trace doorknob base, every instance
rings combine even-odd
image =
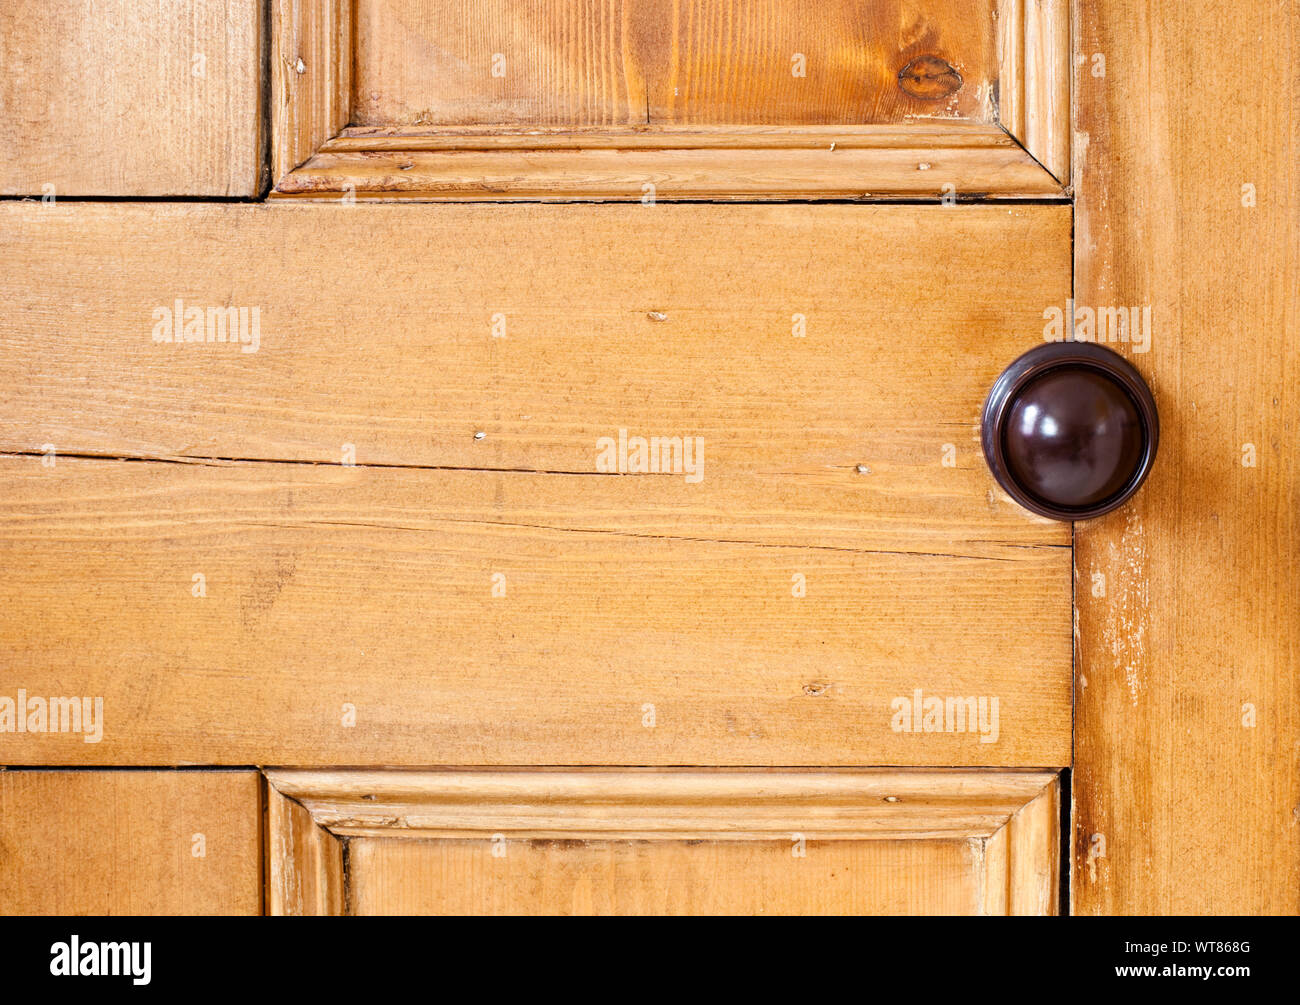
[[[1158,414],[1152,393],[1140,374],[1123,356],[1094,342],[1053,342],[1038,346],[1018,358],[998,377],[984,404],[980,434],[986,461],[997,482],[1018,504],[1039,515],[1065,521],[1089,519],[1106,513],[1125,503],[1145,481],[1155,457],[1159,438]]]

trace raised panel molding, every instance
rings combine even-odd
[[[342,841],[315,822],[308,810],[283,794],[273,785],[268,785],[266,821],[267,875],[267,913],[274,915],[333,916],[343,914],[345,884]]]
[[[308,159],[323,143],[346,126],[351,112],[352,20],[353,0],[271,0],[271,156],[273,177],[277,182]]]
[[[792,835],[811,841],[954,841],[968,843],[979,887],[979,910],[987,914],[1051,914],[1058,907],[1059,787],[1056,772],[1035,770],[859,769],[628,769],[592,769],[267,771],[271,808],[268,838],[271,914],[346,914],[346,841],[356,838],[606,842],[790,842]]]
[[[903,123],[838,126],[632,125],[620,127],[353,125],[352,99],[354,64],[354,0],[307,4],[274,0],[272,23],[272,198],[533,201],[652,200],[937,199],[947,194],[960,198],[1065,198],[1069,168],[1069,0],[998,0],[995,24],[998,79],[989,98],[988,122],[934,116]]]
[[[999,123],[1053,178],[1068,186],[1070,177],[1071,91],[1071,16],[1069,0],[998,0],[998,48],[1000,72],[996,104]]]

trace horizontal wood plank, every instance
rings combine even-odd
[[[126,0],[101,0],[93,4],[51,3],[46,0],[8,0],[0,9],[0,175],[0,195],[61,196],[160,196],[253,197],[265,184],[265,143],[262,89],[266,41],[260,0],[158,0],[144,5]]]
[[[0,588],[5,614],[0,641],[10,695],[104,697],[102,740],[90,744],[74,733],[33,732],[0,734],[8,758],[29,763],[371,763],[1064,764],[1069,738],[1069,548],[987,542],[945,552],[870,549],[852,541],[866,497],[845,495],[832,511],[820,489],[756,479],[698,497],[679,479],[260,464],[223,467],[64,459],[48,470],[35,457],[0,460],[0,554],[8,571]],[[990,741],[982,742],[973,711],[963,732],[894,732],[895,698],[911,701],[916,688],[930,697],[980,696],[999,703]],[[803,495],[803,516],[783,502]],[[793,596],[796,575],[809,595]]]
[[[1005,363],[1042,340],[1044,308],[1064,304],[1069,282],[1070,212],[1066,206],[519,207],[404,206],[38,206],[0,205],[0,295],[16,308],[0,317],[0,451],[142,457],[173,459],[245,458],[339,463],[351,442],[357,463],[593,472],[597,438],[616,433],[705,436],[708,471],[802,475],[871,495],[869,510],[932,519],[944,510],[962,524],[996,525],[995,540],[1065,544],[1065,531],[985,500],[993,485],[979,452],[978,421],[984,396]],[[259,346],[154,342],[155,317],[172,317],[178,297],[184,310],[234,306],[260,309]],[[951,441],[952,466],[939,466]]]
[[[0,423],[0,552],[10,573],[0,585],[0,650],[27,694],[104,696],[105,734],[97,745],[59,734],[0,734],[0,741],[27,763],[933,764],[1060,765],[1069,761],[1069,529],[1029,516],[997,494],[977,450],[979,403],[1003,363],[1041,339],[1043,306],[1064,300],[1068,281],[1069,211],[1059,207],[494,207],[10,207],[0,242],[15,267],[0,279],[0,292],[25,306],[0,320],[4,397]],[[225,343],[155,343],[152,311],[175,301],[263,308],[258,352]],[[599,474],[597,442],[621,430],[705,440],[703,476]],[[892,701],[980,695],[1001,703],[997,741],[966,732],[895,732]],[[55,336],[71,308],[95,345]],[[505,339],[493,338],[494,314],[506,317]]]

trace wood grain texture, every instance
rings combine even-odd
[[[490,839],[415,841],[362,838],[350,842],[350,879],[354,915],[963,915],[980,912],[978,846],[966,841],[807,841],[801,857],[795,857],[789,835],[761,842],[716,841],[703,843],[523,840],[504,844],[505,855],[494,858]]]
[[[1296,342],[1300,277],[1300,121],[1294,112],[1300,97],[1300,22],[1294,5],[1261,2],[1190,5],[1168,0],[1103,0],[1079,5],[1077,40],[1077,299],[1082,304],[1152,305],[1151,352],[1132,358],[1150,379],[1161,411],[1161,449],[1148,485],[1123,510],[1077,529],[1078,658],[1073,899],[1080,914],[1300,913],[1300,562],[1296,504],[1300,475],[1294,444],[1300,425]],[[1105,77],[1092,75],[1098,53],[1105,57]]]
[[[234,0],[226,3],[161,0],[148,4],[109,0],[88,5],[58,0],[8,0],[0,10],[0,148],[0,195],[109,196],[255,196],[263,187],[265,138],[261,96],[265,45],[259,0]]]
[[[999,69],[996,99],[998,121],[1055,179],[1070,180],[1071,92],[1071,5],[1069,0],[998,0],[997,11]]]
[[[983,397],[1005,363],[1042,339],[1042,310],[1068,296],[1071,224],[1069,207],[729,207],[191,206],[41,206],[0,205],[0,297],[20,308],[0,316],[0,451],[100,455],[171,459],[253,458],[338,464],[344,442],[356,445],[358,464],[592,473],[596,439],[620,428],[707,437],[707,463],[732,474],[799,474],[860,494],[849,508],[896,515],[891,531],[938,543],[925,527],[933,518],[956,519],[944,536],[977,522],[1001,542],[1066,544],[1069,533],[1012,507],[988,506],[989,478],[977,445]],[[255,354],[225,343],[154,343],[154,309],[173,308],[178,296],[188,305],[261,307],[260,344]],[[95,336],[93,352],[64,326],[70,304]],[[955,443],[955,467],[935,469],[947,441]],[[794,337],[795,314],[803,316],[805,336]]]
[[[271,6],[271,42],[270,81],[272,178],[275,182],[301,164],[328,139],[349,123],[352,108],[353,40],[354,0],[266,0]]]
[[[984,880],[981,914],[1025,916],[1055,915],[1059,912],[1061,815],[1059,781],[1054,775],[1037,793],[1013,814],[1007,822],[977,847]]]
[[[338,916],[344,912],[345,882],[343,870],[343,844],[338,838],[315,823],[310,813],[301,805],[284,795],[273,785],[267,788],[266,858],[267,876],[267,913],[274,916]]]
[[[351,128],[329,142],[297,170],[281,179],[272,196],[339,200],[341,196],[386,200],[607,201],[753,200],[927,198],[1062,198],[1062,186],[998,125],[955,123],[942,126],[932,125],[786,128],[740,127],[709,131],[697,127],[609,132],[489,132],[465,129],[428,133],[409,130]]]
[[[27,762],[364,764],[483,763],[1064,764],[1069,748],[1069,548],[967,540],[981,525],[978,505],[952,524],[927,527],[932,539],[962,537],[942,553],[899,541],[872,549],[867,496],[846,485],[833,495],[814,480],[789,488],[781,478],[740,479],[698,495],[679,479],[270,464],[218,466],[64,459],[46,470],[35,457],[0,462],[3,650],[13,683],[31,694],[103,696],[104,738],[91,746],[75,735],[6,734],[5,749]],[[894,732],[892,703],[919,688],[929,697],[983,697],[1000,702],[995,743],[975,732]],[[796,573],[808,583],[809,597],[791,596]],[[199,574],[207,596],[192,595]]]
[[[991,91],[997,71],[991,0],[972,3],[833,0],[812,8],[787,0],[757,6],[728,0],[605,0],[601,3],[432,0],[358,0],[354,109],[356,124],[441,126],[471,124],[592,126],[694,124],[830,124],[895,123],[924,118],[957,118],[991,123]],[[915,99],[898,86],[898,73],[919,55],[940,58],[960,71],[961,87],[943,100]]]
[[[29,309],[5,317],[4,484],[0,547],[5,556],[3,650],[28,693],[104,695],[106,732],[97,748],[44,736],[8,736],[11,747],[41,762],[362,764],[367,763],[1063,764],[1069,747],[1069,529],[1030,517],[995,493],[977,448],[979,404],[1002,363],[1041,338],[1042,301],[1063,301],[1068,281],[1069,211],[1058,208],[528,208],[76,207],[76,227],[8,206],[12,297]],[[252,355],[226,344],[154,344],[149,312],[180,294],[196,303],[264,305],[262,346]],[[597,475],[596,439],[623,429],[705,438],[704,477]],[[895,733],[890,702],[919,688],[929,697],[994,696],[1002,703],[996,743],[967,732]],[[71,303],[88,304],[97,352],[50,337],[49,319]],[[792,338],[790,313],[804,310],[814,327]],[[942,245],[941,262],[895,249]],[[510,317],[508,338],[490,337],[495,312]],[[116,283],[99,284],[101,255],[110,255]],[[358,467],[338,465],[343,443],[356,446]],[[75,454],[199,463],[127,463]],[[356,727],[341,725],[345,703],[357,709]],[[806,577],[808,596],[792,596],[795,574]],[[506,596],[493,597],[493,573],[505,576]],[[194,575],[205,576],[207,597],[192,596]]]
[[[1060,198],[1068,164],[1068,27],[1063,0],[984,0],[977,4],[934,3],[932,10],[895,2],[826,4],[812,14],[785,0],[759,8],[726,2],[464,4],[450,0],[362,0],[356,11],[355,54],[336,38],[334,85],[356,68],[348,128],[322,107],[343,108],[335,90],[312,90],[311,113],[289,136],[277,125],[275,196],[316,199],[627,201],[983,197]],[[333,36],[321,7],[310,16],[283,0],[293,17],[278,31],[274,105],[279,112],[294,84],[295,35]],[[999,87],[1013,135],[999,125]]]
[[[0,915],[260,914],[262,901],[261,780],[256,771],[0,771]]]
[[[916,769],[771,770],[625,769],[549,770],[545,769],[408,771],[381,770],[309,771],[269,769],[268,782],[279,793],[304,806],[317,824],[340,836],[451,837],[504,835],[557,840],[702,840],[770,838],[796,831],[814,839],[921,839],[988,838],[1004,829],[1041,795],[1054,791],[1055,772]]]
[[[1056,775],[1052,772],[861,769],[835,771],[662,769],[461,771],[269,771],[269,785],[307,808],[314,822],[347,839],[349,908],[353,914],[896,914],[1054,913],[1059,829]],[[291,853],[287,845],[272,847],[272,857]]]

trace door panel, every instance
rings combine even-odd
[[[983,889],[979,881],[982,845],[965,841],[945,841],[731,842],[636,842],[529,840],[496,845],[506,853],[494,859],[491,840],[445,841],[358,839],[350,843],[351,913],[356,915],[495,914],[589,915],[700,914],[981,914]]]
[[[126,0],[98,0],[93,4],[45,0],[5,0],[0,17],[0,195],[62,196],[255,196],[266,182],[262,70],[266,45],[261,0],[225,0],[221,3],[163,0],[142,4]]]
[[[273,910],[288,913],[415,914],[901,914],[1042,914],[1055,912],[1058,882],[1059,797],[1056,777],[1047,772],[947,771],[465,771],[450,772],[270,772],[271,796],[296,809],[272,829],[271,874],[293,877],[294,894],[273,902]],[[346,841],[345,857],[329,850]],[[317,828],[311,837],[303,812]]]
[[[590,126],[696,124],[865,124],[937,117],[992,121],[992,83],[997,77],[994,0],[974,2],[880,0],[869,5],[847,0],[820,3],[815,17],[795,0],[755,6],[723,0],[686,4],[657,0],[621,0],[595,8],[577,1],[469,4],[448,0],[359,0],[356,9],[356,67],[353,123],[359,126],[536,125]],[[899,73],[919,56],[947,62],[947,78],[915,70],[917,97],[898,86]]]
[[[273,773],[264,814],[253,772],[0,770],[0,912],[254,912],[265,852],[270,913],[475,912],[1054,911],[1059,794],[1053,770],[1071,762],[1071,689],[1076,696],[1072,880],[1077,913],[1298,912],[1296,429],[1297,17],[1289,5],[1158,0],[868,0],[862,3],[456,3],[451,0],[103,0],[92,5],[10,0],[0,14],[0,195],[44,199],[0,207],[0,762],[11,765],[295,764],[322,771]],[[995,489],[978,454],[978,404],[1002,365],[1041,340],[1045,310],[1152,307],[1151,346],[1118,345],[1151,379],[1165,427],[1152,481],[1123,511],[1071,528],[1031,518]],[[704,478],[599,470],[598,443],[619,433],[703,440]],[[160,314],[228,325],[257,310],[258,343],[154,341]],[[337,764],[423,766],[419,774],[325,772]],[[475,206],[354,206],[357,201],[482,201]],[[270,187],[273,206],[134,198],[255,199]],[[653,766],[599,777],[554,766]],[[101,703],[95,731],[72,715]]]
[[[145,24],[117,4],[0,14],[0,86],[16,134],[1,193],[110,196],[115,202],[0,203],[0,761],[79,769],[0,773],[0,847],[32,865],[0,867],[0,909],[117,913],[1050,914],[1058,909],[1060,809],[1058,771],[1071,760],[1071,528],[1027,514],[997,488],[980,455],[980,405],[1003,366],[1043,340],[1045,316],[1071,297],[1069,21],[1065,0],[833,4],[524,3],[374,0],[167,3]],[[294,765],[266,773],[153,770],[169,765]],[[272,186],[266,202],[129,201],[144,196],[255,197]],[[75,61],[97,89],[56,72]]]
[[[255,771],[68,771],[0,770],[0,915],[259,914],[262,909],[261,776]]]
[[[672,3],[650,0],[610,3],[416,3],[412,0],[333,0],[309,5],[273,0],[271,24],[272,195],[302,199],[604,200],[969,198],[1065,198],[1070,156],[1069,16],[1067,0],[1004,0],[798,4]]]
[[[1065,765],[1070,741],[1070,529],[1028,515],[996,492],[978,449],[978,409],[1001,366],[1042,339],[1042,310],[1068,293],[1069,213],[1065,207],[496,207],[79,207],[52,221],[36,206],[6,206],[4,294],[29,308],[3,317],[2,503],[4,655],[26,693],[103,696],[104,737],[94,746],[36,732],[6,737],[15,758],[37,763],[550,764],[912,764]],[[158,342],[158,320],[188,304],[261,308],[259,342]],[[646,474],[611,459],[636,437],[697,439],[699,467],[662,463]],[[73,304],[96,346],[50,338],[49,321]]]

